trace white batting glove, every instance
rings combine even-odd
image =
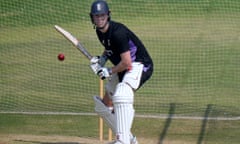
[[[97,63],[102,66],[104,66],[107,60],[108,59],[106,55],[101,55],[103,56],[96,56],[92,57],[92,59],[90,61],[91,64],[93,64]]]
[[[99,64],[100,60],[100,56],[95,56],[91,58],[90,62],[90,66],[91,68],[95,75],[96,74],[97,74],[98,71],[101,67],[100,62]]]
[[[98,68],[97,75],[103,80],[110,77],[112,73],[112,72],[111,68],[101,67],[99,70]]]
[[[94,73],[95,74],[97,74],[99,69],[101,68],[100,64],[96,63],[92,63],[91,65],[90,63],[90,66],[92,70]]]
[[[91,64],[94,64],[99,62],[100,58],[100,56],[93,56],[90,61]]]
[[[90,66],[92,70],[96,75],[98,70],[101,66],[98,64],[99,58],[99,56],[95,56],[91,58],[93,59],[90,60]]]

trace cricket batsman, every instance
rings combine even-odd
[[[135,113],[133,105],[134,101],[134,92],[140,88],[151,76],[153,72],[153,62],[147,50],[139,38],[130,30],[124,25],[111,20],[109,7],[106,1],[101,0],[97,0],[92,3],[90,13],[90,17],[98,38],[100,42],[104,47],[103,53],[99,56],[94,56],[90,61],[90,65],[94,73],[98,75],[102,79],[108,80],[105,86],[105,94],[103,100],[98,96],[93,97],[95,104],[95,110],[98,115],[102,117],[104,121],[112,130],[116,137],[115,141],[111,144],[138,144],[136,137],[131,133],[131,129]],[[104,65],[108,59],[114,65],[111,67],[105,67]]]

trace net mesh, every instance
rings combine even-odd
[[[184,0],[180,1],[174,0],[150,0],[146,1],[140,0],[129,1],[122,0],[120,1],[108,1],[111,9],[111,18],[126,25],[137,34],[146,46],[154,61],[154,73],[152,77],[135,95],[135,107],[137,114],[150,115],[168,114],[170,108],[175,107],[174,114],[181,116],[203,116],[206,109],[211,105],[211,117],[239,117],[240,71],[239,63],[240,59],[240,2],[236,0],[198,0]],[[14,0],[0,2],[0,92],[0,112],[24,112],[89,113],[93,113],[93,103],[92,96],[99,94],[99,79],[89,70],[89,62],[86,58],[53,28],[56,23],[77,37],[92,55],[100,55],[103,49],[98,41],[89,17],[90,6],[92,1],[60,0],[37,1],[33,0],[18,1]],[[58,53],[65,53],[65,60],[60,62],[57,58]]]

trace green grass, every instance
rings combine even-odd
[[[108,1],[112,11],[112,19],[122,22],[135,32],[142,40],[148,49],[154,61],[155,69],[152,79],[136,93],[135,104],[136,112],[140,114],[169,114],[169,109],[174,105],[174,109],[171,114],[190,116],[203,116],[210,105],[208,117],[235,117],[240,115],[239,103],[240,75],[239,70],[240,52],[239,45],[240,5],[238,0],[199,1],[193,0],[183,1],[169,0],[171,1],[154,0],[144,1],[140,0],[136,1],[120,0],[122,1]],[[57,24],[74,34],[86,47],[94,55],[98,55],[102,50],[91,24],[89,14],[91,1],[79,1],[75,0],[67,1],[62,0],[56,1],[52,0],[44,1],[24,0],[26,1],[9,0],[0,3],[0,94],[0,111],[55,112],[93,112],[93,105],[92,96],[99,93],[99,80],[89,69],[87,60],[66,40],[54,30],[53,26]],[[96,117],[64,116],[39,116],[9,115],[1,114],[0,121],[0,133],[33,133],[43,135],[53,134],[66,135],[96,136]],[[208,143],[237,143],[238,139],[235,134],[239,134],[238,121],[209,121],[210,128],[206,128],[206,135],[203,140]],[[196,144],[200,134],[202,122],[193,120],[173,120],[165,138],[191,141]],[[153,137],[157,140],[165,125],[165,120],[147,119],[137,119],[134,125],[134,129],[139,136],[150,133],[145,137]],[[57,55],[60,51],[65,54],[66,60],[62,62],[57,61]],[[85,131],[80,131],[85,126],[90,127]],[[43,127],[47,118],[48,127]],[[36,127],[37,122],[41,125]],[[150,125],[144,121],[149,121]],[[76,123],[80,127],[75,127]]]
[[[24,134],[45,135],[57,135],[74,136],[93,137],[97,137],[98,132],[96,128],[98,124],[97,117],[83,116],[85,117],[79,116],[65,116],[59,115],[61,116],[52,115],[48,116],[44,115],[27,115],[5,114],[1,114],[1,119],[0,117],[1,125],[0,123],[1,130],[1,134]],[[90,129],[93,128],[95,129]]]
[[[143,138],[150,139],[157,142],[162,141],[162,142],[169,141],[178,141],[186,143],[203,143],[216,144],[214,143],[222,144],[227,143],[236,144],[239,142],[239,138],[240,130],[239,132],[240,121],[221,121],[213,120],[205,121],[201,120],[171,119],[162,119],[136,118],[132,130],[139,138]],[[62,136],[69,136],[92,137],[98,137],[98,118],[95,116],[87,116],[45,115],[27,115],[5,114],[1,114],[0,121],[0,136],[3,134],[35,135],[44,136],[53,136],[57,135]],[[105,126],[104,135],[107,140],[107,130]]]

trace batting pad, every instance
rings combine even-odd
[[[101,117],[102,117],[106,124],[110,127],[114,134],[116,133],[116,123],[114,114],[112,114],[112,110],[111,110],[106,106],[105,105],[102,101],[100,97],[96,96],[93,97],[95,104],[95,112]]]
[[[116,119],[116,132],[117,140],[124,144],[130,144],[131,134],[131,128],[134,116],[133,100],[133,96],[134,97],[132,88],[127,84],[125,83],[119,83],[116,88],[116,91],[113,97],[114,110]]]
[[[119,83],[119,79],[117,74],[116,73],[112,75],[110,79],[108,79],[108,81],[106,85],[105,86],[106,91],[110,99],[112,99],[112,97],[116,89],[117,84]]]
[[[116,90],[113,96],[112,100],[114,104],[119,103],[128,103],[133,104],[134,94],[132,88],[127,84],[123,82],[119,83],[116,87]]]

